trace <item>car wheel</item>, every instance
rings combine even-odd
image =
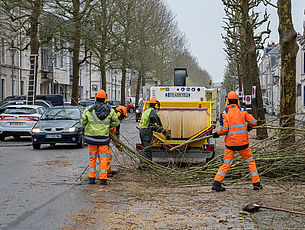
[[[3,141],[5,140],[5,136],[4,135],[0,135],[0,140]]]
[[[132,108],[129,108],[129,113],[133,113],[134,112],[134,108],[130,107]]]
[[[33,143],[33,145],[32,143],[33,149],[40,149],[41,144]]]
[[[20,135],[15,135],[13,136],[15,139],[19,139],[20,137]]]
[[[79,148],[83,148],[84,146],[84,140],[83,136],[80,137],[81,139],[79,143],[77,143],[77,147]]]

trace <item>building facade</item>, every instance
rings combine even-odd
[[[262,94],[263,98],[268,103],[266,107],[266,112],[273,115],[280,115],[281,91],[281,65],[280,46],[276,44],[272,44],[267,46],[264,50],[264,54],[261,61],[259,65],[260,77],[260,81],[262,89]],[[296,59],[296,113],[305,113],[305,39],[304,35],[299,35],[297,38],[297,43],[299,47]],[[303,119],[301,114],[301,116],[296,116]]]

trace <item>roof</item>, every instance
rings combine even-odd
[[[28,108],[36,108],[34,109],[39,108],[45,108],[43,106],[37,105],[22,105],[16,104],[14,105],[10,105],[6,108],[14,107],[18,107],[25,108],[23,107]]]
[[[69,105],[65,106],[67,105],[61,105],[59,106],[55,106],[47,108],[50,109],[54,109],[63,108],[68,109],[79,108],[79,106],[75,106]]]
[[[266,52],[270,55],[276,55],[280,54],[280,45],[279,44],[277,45],[272,49],[268,52]]]

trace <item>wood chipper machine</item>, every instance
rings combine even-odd
[[[211,138],[205,139],[201,138],[211,134],[215,126],[211,124],[215,119],[211,117],[213,101],[206,101],[206,87],[185,86],[185,79],[187,75],[186,69],[181,69],[179,68],[174,71],[175,86],[150,87],[150,97],[156,97],[160,104],[160,109],[158,110],[158,114],[161,120],[164,129],[166,129],[170,134],[170,139],[166,138],[162,133],[153,132],[152,159],[153,161],[159,163],[202,163],[213,158],[215,154],[215,148],[216,144],[215,139]],[[169,149],[190,141],[192,142],[171,152]],[[149,101],[144,101],[144,111],[149,105]],[[137,143],[137,149],[140,150],[142,146]],[[201,140],[194,141],[199,138]]]

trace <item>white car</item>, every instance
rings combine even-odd
[[[33,105],[11,105],[6,108],[5,112],[0,115],[0,140],[4,140],[8,136],[13,136],[14,138],[18,138],[21,136],[31,136],[31,131],[33,127],[37,122],[41,116],[45,112],[45,108],[43,106]]]

